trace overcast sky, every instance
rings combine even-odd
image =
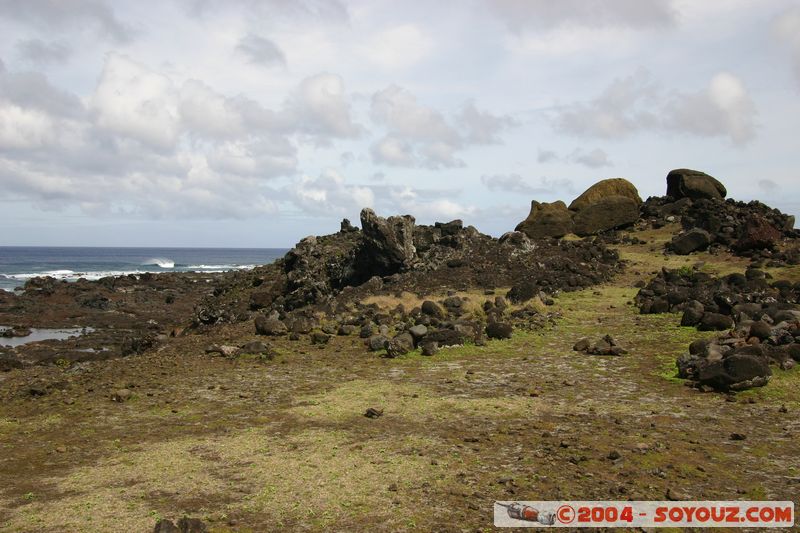
[[[800,5],[790,0],[471,0],[456,3],[423,1],[213,0],[0,0],[0,245],[244,246],[287,247],[306,235],[335,232],[342,217],[357,221],[360,209],[368,205],[383,215],[411,213],[422,223],[459,218],[494,236],[511,229],[527,214],[531,201],[570,200],[598,179],[623,176],[635,183],[643,197],[664,194],[666,172],[679,166],[701,169],[724,181],[732,198],[760,200],[800,216]]]

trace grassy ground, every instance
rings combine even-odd
[[[150,531],[159,517],[178,518],[184,514],[205,519],[214,531],[490,531],[494,499],[664,499],[668,488],[696,499],[794,499],[800,494],[800,371],[778,372],[768,387],[732,398],[690,390],[675,378],[674,359],[704,333],[678,326],[677,315],[640,316],[630,303],[636,292],[632,284],[665,265],[686,265],[684,258],[664,258],[649,250],[651,244],[621,248],[621,255],[630,262],[627,273],[607,285],[557,297],[556,308],[564,314],[555,326],[538,333],[517,332],[511,340],[444,350],[432,358],[413,353],[392,361],[367,353],[357,338],[336,337],[326,348],[286,340],[275,343],[281,355],[272,361],[220,359],[202,353],[210,342],[243,342],[255,338],[247,324],[220,330],[215,337],[178,337],[158,353],[90,365],[87,370],[40,368],[3,374],[3,388],[23,391],[0,405],[0,531]],[[571,351],[576,339],[611,334],[630,351],[623,357],[594,357]],[[57,383],[45,397],[23,394],[28,382]],[[109,401],[110,392],[128,386],[135,396],[125,404]],[[728,258],[708,256],[705,268],[725,272]],[[384,410],[375,420],[362,415],[369,406]],[[730,440],[733,431],[748,435],[745,441]],[[663,232],[643,237],[657,244]],[[608,460],[611,451],[619,452],[620,460]]]

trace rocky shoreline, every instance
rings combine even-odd
[[[144,274],[69,283],[49,278],[31,279],[20,294],[0,293],[0,335],[16,346],[0,348],[0,433],[8,444],[0,464],[10,474],[0,517],[19,530],[66,520],[75,529],[110,529],[123,521],[138,530],[189,531],[291,528],[298,497],[325,508],[329,492],[363,507],[403,508],[428,530],[439,524],[440,514],[426,511],[432,498],[456,510],[465,524],[485,525],[485,502],[535,493],[552,500],[576,495],[596,499],[726,499],[734,487],[743,498],[784,497],[797,485],[786,469],[798,452],[791,414],[797,409],[797,362],[800,355],[800,274],[797,234],[792,219],[759,203],[728,200],[722,183],[702,173],[680,169],[667,176],[667,196],[641,200],[632,185],[622,179],[602,180],[570,203],[532,204],[531,214],[513,230],[495,239],[457,220],[421,226],[409,215],[384,218],[365,208],[358,229],[345,219],[335,234],[304,238],[279,261],[250,270],[213,274]],[[358,531],[351,509],[328,508],[336,523]],[[72,337],[32,342],[43,328],[59,328]],[[680,247],[699,234],[707,245],[690,252]],[[307,489],[326,482],[325,496]]]
[[[754,319],[776,327],[793,318],[800,291],[796,284],[771,279],[756,267],[794,265],[800,261],[794,219],[755,201],[747,204],[725,199],[726,189],[718,180],[701,172],[678,168],[667,175],[667,196],[642,201],[634,185],[620,178],[599,181],[569,204],[532,202],[531,214],[513,230],[496,239],[458,221],[419,226],[411,215],[381,217],[368,208],[361,211],[360,230],[344,219],[337,234],[303,239],[279,261],[247,271],[212,274],[143,274],[68,283],[44,277],[28,280],[21,294],[0,293],[0,324],[8,325],[8,335],[23,335],[29,327],[91,328],[90,332],[75,337],[0,348],[0,370],[45,364],[65,365],[121,357],[156,349],[170,338],[186,335],[201,335],[226,324],[251,322],[256,334],[324,345],[334,336],[359,336],[367,349],[393,358],[417,349],[429,356],[446,346],[485,343],[486,338],[508,339],[515,329],[539,329],[558,318],[550,308],[553,296],[607,282],[626,268],[613,246],[621,229],[629,242],[638,242],[637,233],[680,222],[681,226],[662,253],[686,255],[704,250],[713,253],[725,252],[751,259],[748,271],[715,279],[700,271],[662,272],[641,290],[635,301],[643,313],[683,312],[683,326],[740,332]],[[677,361],[681,377],[694,378],[700,374],[696,346],[690,358]],[[261,346],[209,347],[209,353],[270,352],[268,344]],[[715,387],[724,391],[749,380],[733,378],[734,382]],[[771,351],[758,355],[749,347],[747,358],[761,357],[766,362]],[[399,302],[391,307],[379,304],[380,300]],[[714,380],[699,379],[700,386]],[[564,238],[573,233],[583,238]]]

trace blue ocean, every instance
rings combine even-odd
[[[206,248],[129,248],[83,247],[0,247],[0,289],[10,291],[24,284],[26,280],[36,276],[49,276],[69,281],[73,281],[82,278],[93,280],[108,276],[133,274],[149,272],[217,272],[250,269],[256,266],[271,263],[285,254],[289,250],[281,248],[244,249]]]

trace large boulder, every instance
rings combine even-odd
[[[643,203],[635,186],[627,180],[622,178],[611,178],[599,181],[590,187],[585,191],[570,204],[569,209],[573,211],[579,211],[595,204],[605,198],[616,196],[620,196],[628,198],[632,200],[639,206]]]
[[[695,228],[683,234],[675,236],[670,243],[669,248],[678,255],[687,255],[693,252],[707,249],[711,241],[711,235],[705,230],[699,228]]]
[[[257,335],[276,336],[285,335],[288,331],[287,327],[281,320],[263,315],[258,315],[254,322]]]
[[[416,258],[416,249],[414,245],[414,238],[415,218],[409,215],[394,216],[387,218],[379,217],[372,209],[366,208],[361,211],[360,216],[365,248],[369,258],[380,270],[386,273],[393,273],[411,266]]]
[[[386,354],[388,358],[393,358],[401,356],[413,350],[414,348],[414,340],[412,334],[408,332],[403,332],[386,342]]]
[[[516,226],[515,231],[521,231],[531,238],[538,239],[548,237],[554,237],[559,238],[573,232],[574,225],[572,219],[573,213],[568,210],[564,202],[558,201],[551,203],[541,203],[534,200],[531,203],[531,209],[527,218]]]
[[[636,222],[639,217],[639,204],[634,200],[625,196],[616,195],[602,198],[578,211],[574,217],[574,232],[580,236],[586,236],[617,228],[628,226]]]
[[[667,176],[667,195],[676,200],[683,198],[700,199],[723,199],[727,195],[727,191],[724,185],[719,181],[713,177],[703,172],[689,169],[676,169],[669,172]]]
[[[733,390],[741,390],[766,385],[772,374],[771,370],[766,360],[756,355],[744,354],[735,354],[720,360],[710,361],[700,365],[696,374],[697,382],[701,385],[709,386],[716,390],[722,391]]]

